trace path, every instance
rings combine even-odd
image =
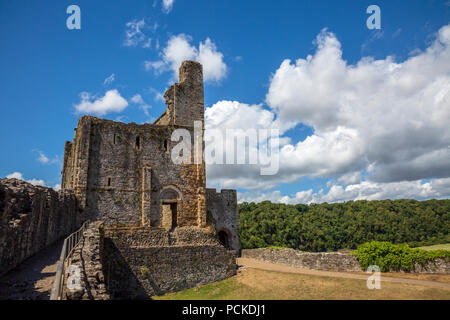
[[[306,269],[288,266],[287,265],[277,264],[259,260],[247,258],[237,258],[237,264],[245,267],[269,271],[273,271],[285,273],[289,273],[308,274],[317,276],[334,277],[351,279],[366,280],[368,279],[368,275],[348,272],[338,272]],[[402,283],[406,284],[436,287],[450,290],[450,284],[441,282],[424,280],[419,280],[396,277],[386,276],[381,275],[381,281]]]
[[[0,277],[0,300],[49,300],[57,267],[57,262],[59,258],[63,242],[62,240],[44,249],[26,260],[13,270]]]

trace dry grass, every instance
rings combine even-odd
[[[382,282],[380,290],[368,290],[364,280],[336,278],[311,275],[286,273],[248,268],[232,278],[203,286],[153,298],[160,300],[178,300],[191,299],[195,300],[210,299],[226,300],[233,299],[238,300],[242,299],[249,300],[260,299],[264,300],[283,299],[310,299],[314,300],[319,299],[390,299],[430,299],[434,300],[441,299],[450,300],[450,290],[425,286],[388,282]]]
[[[448,244],[441,244],[429,246],[417,247],[420,249],[431,251],[432,250],[449,250],[450,252],[450,243],[446,243]]]

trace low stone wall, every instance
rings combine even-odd
[[[438,258],[433,261],[429,262],[424,265],[423,265],[416,263],[414,266],[413,272],[416,273],[440,274],[450,274],[450,261],[440,258]]]
[[[113,239],[130,247],[147,247],[158,246],[181,245],[220,245],[215,235],[203,228],[193,227],[178,227],[172,232],[168,232],[162,228],[134,227],[105,227],[105,237]]]
[[[113,299],[144,299],[153,296],[173,292],[224,279],[236,274],[237,269],[235,252],[227,249],[218,243],[213,234],[204,231],[199,228],[180,228],[171,233],[158,229],[136,229],[132,232],[124,229],[120,231],[109,229],[105,230],[104,248],[104,266],[107,288]],[[148,239],[145,244],[139,239]]]
[[[19,179],[0,179],[0,275],[14,268],[24,260],[73,231],[79,226],[77,207],[77,202],[73,193],[69,191],[61,191],[57,192],[50,188],[35,186]]]
[[[92,222],[83,233],[83,237],[80,241],[80,243],[74,250],[68,261],[67,266],[72,266],[77,267],[80,272],[80,289],[69,289],[67,286],[67,278],[71,276],[69,273],[70,269],[66,268],[65,281],[65,291],[63,295],[70,300],[108,300],[110,297],[106,289],[105,282],[105,278],[103,272],[103,265],[102,261],[103,253],[103,222]]]
[[[280,249],[261,248],[257,249],[244,249],[242,252],[242,257],[260,260],[274,263],[278,263],[301,268],[317,270],[336,271],[359,272],[363,271],[357,259],[353,255],[336,252],[323,252],[317,253],[303,252],[292,249]],[[415,264],[414,268],[411,272],[418,273],[445,274],[450,274],[450,262],[444,259],[439,258],[424,265],[419,264]]]
[[[299,251],[292,249],[275,249],[262,248],[258,249],[246,249],[242,250],[242,258],[250,258],[274,263],[278,263],[301,268],[318,270],[337,271],[350,271],[355,272],[362,271],[357,259],[353,256],[348,254],[331,252],[312,253]]]

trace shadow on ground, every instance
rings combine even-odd
[[[57,262],[59,258],[61,250],[64,240],[60,240],[26,260],[15,269],[0,277],[0,300],[49,300],[52,287],[57,267]]]

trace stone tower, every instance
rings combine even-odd
[[[165,112],[152,124],[121,123],[89,116],[80,117],[73,142],[66,142],[62,175],[62,189],[73,189],[79,201],[82,219],[101,220],[108,226],[160,227],[169,231],[179,227],[191,226],[204,228],[216,221],[221,224],[213,225],[217,233],[222,232],[230,238],[226,242],[236,250],[240,249],[237,224],[237,216],[236,193],[215,194],[215,190],[206,190],[206,176],[203,149],[204,151],[204,102],[202,64],[192,61],[184,61],[179,70],[179,82],[172,85],[164,94],[167,107]],[[190,134],[192,150],[190,163],[175,164],[171,158],[172,148],[179,142],[171,140],[172,134],[177,129],[187,130]],[[207,192],[211,210],[207,210]]]

